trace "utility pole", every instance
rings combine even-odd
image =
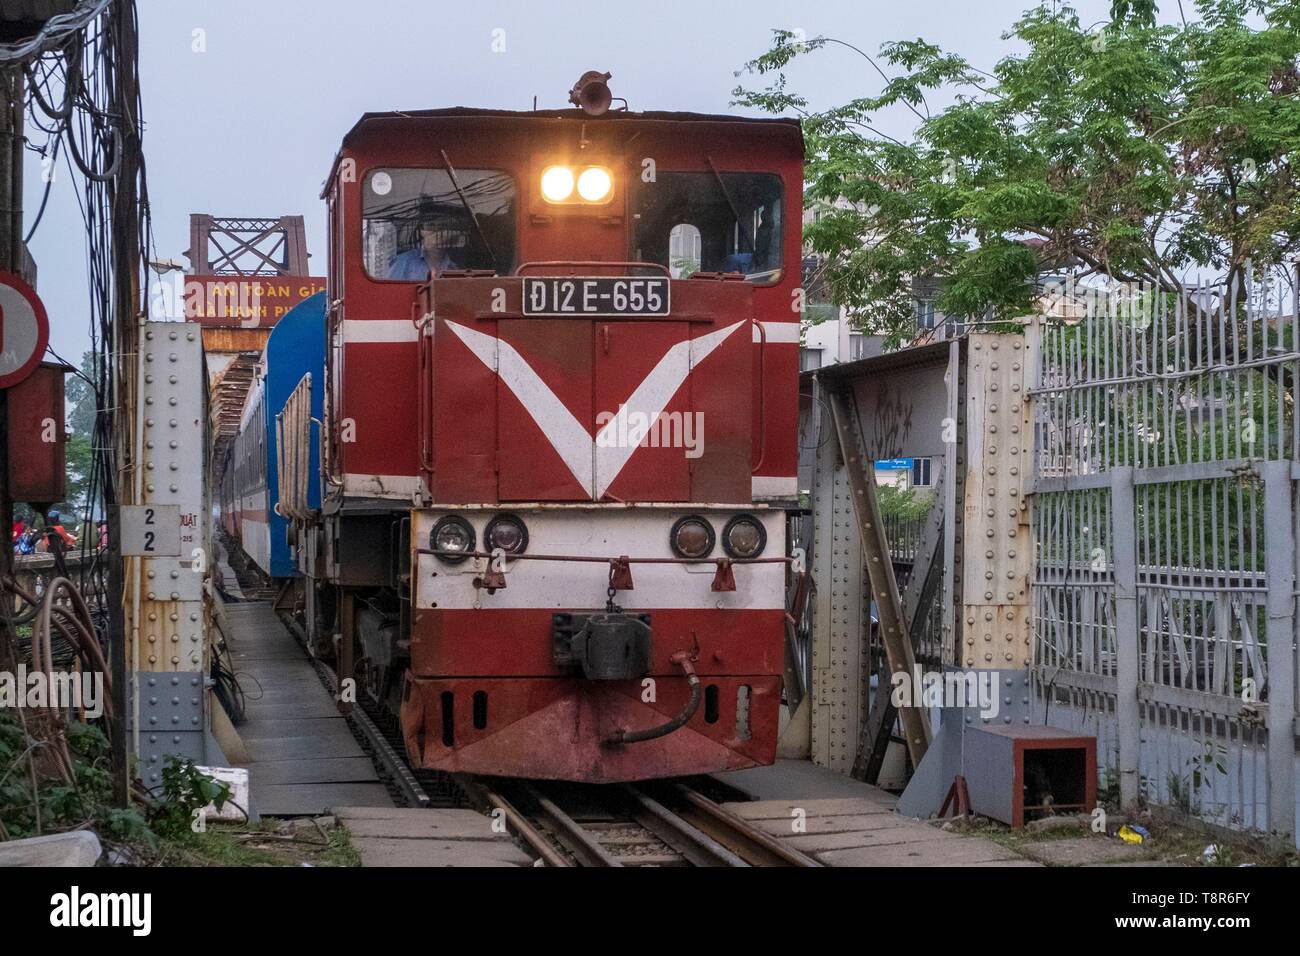
[[[22,183],[24,84],[21,66],[9,66],[0,73],[0,205],[0,269],[22,275],[26,249],[23,244]],[[14,509],[9,486],[8,389],[0,389],[0,527],[10,534],[0,552],[0,574],[8,578],[13,572],[12,532]],[[0,629],[7,626],[0,619]]]
[[[116,472],[115,503],[139,505],[142,496],[141,449],[136,440],[140,413],[140,367],[141,327],[146,314],[141,292],[141,275],[145,274],[140,223],[141,120],[139,115],[138,32],[134,3],[119,4],[109,22],[116,35],[115,86],[111,94],[115,113],[120,117],[121,157],[118,171],[110,190],[112,235],[114,364],[111,372]],[[134,615],[130,634],[126,626],[126,603],[135,599],[142,585],[142,558],[132,558],[132,572],[128,577],[121,551],[120,521],[114,520],[113,568],[118,588],[109,596],[110,632],[115,652],[115,686],[125,714],[127,675],[135,682],[132,703],[137,740],[139,732],[139,622]],[[124,720],[117,722],[122,728],[122,739],[114,747],[122,750],[117,787],[128,788],[131,780]],[[115,505],[114,519],[120,516]]]

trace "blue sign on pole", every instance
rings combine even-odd
[[[877,471],[896,471],[911,470],[913,466],[913,458],[896,458],[875,461],[874,466]]]

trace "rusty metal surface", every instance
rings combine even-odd
[[[185,254],[192,262],[193,272],[227,276],[307,276],[308,257],[303,216],[261,217],[215,217],[209,214],[195,213],[191,215],[191,247]]]
[[[206,328],[201,331],[209,372],[209,409],[213,444],[212,461],[222,463],[230,443],[238,432],[245,403],[270,332],[270,329],[244,329]]]
[[[531,778],[607,783],[756,767],[771,762],[774,756],[780,677],[728,677],[709,680],[718,686],[720,700],[734,700],[740,683],[752,686],[750,740],[738,740],[724,721],[708,724],[703,707],[685,726],[666,737],[620,746],[605,746],[601,741],[617,729],[651,727],[682,711],[690,692],[683,678],[658,678],[656,702],[642,703],[640,681],[591,682],[579,678],[503,679],[413,679],[408,674],[403,694],[402,722],[408,756],[414,768]],[[487,695],[488,724],[480,730],[473,725],[470,700],[477,691]],[[444,699],[455,708],[450,720],[444,720]]]
[[[750,865],[777,866],[787,865],[804,868],[818,867],[823,865],[801,851],[786,844],[690,787],[678,783],[676,790],[695,812],[686,814],[685,818],[735,851]]]
[[[179,505],[180,554],[140,558],[132,562],[132,586],[138,590],[138,604],[127,608],[127,627],[137,640],[139,671],[205,671],[208,665],[207,628],[209,612],[203,586],[209,563],[207,555],[208,505],[206,482],[206,433],[203,358],[197,330],[193,326],[166,322],[148,322],[143,337],[143,483],[141,504]]]
[[[209,353],[218,352],[255,352],[259,354],[264,348],[270,333],[270,329],[258,328],[206,327],[201,331],[205,351]]]

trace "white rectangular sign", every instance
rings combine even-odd
[[[121,506],[120,513],[121,553],[125,556],[159,557],[180,555],[180,506],[176,505]]]

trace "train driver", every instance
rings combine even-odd
[[[417,228],[417,244],[413,247],[395,255],[389,262],[387,278],[391,280],[423,281],[431,276],[437,277],[447,270],[457,268],[447,242],[447,232],[433,220],[422,220]]]

